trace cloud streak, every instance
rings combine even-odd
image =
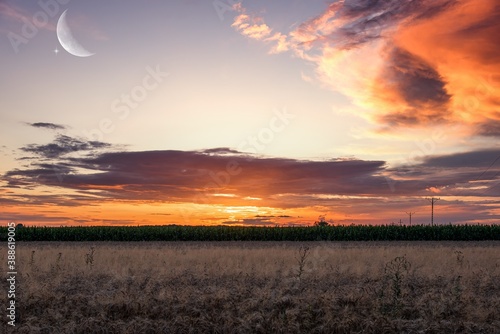
[[[28,153],[32,153],[43,158],[57,158],[70,153],[85,151],[89,151],[111,147],[111,145],[109,144],[97,141],[88,141],[81,139],[74,138],[64,135],[58,135],[56,139],[52,143],[44,145],[35,144],[31,144],[21,148],[21,151]],[[54,129],[58,129],[60,126],[48,123],[34,123],[39,125],[38,126],[34,125],[32,126]]]
[[[32,13],[31,15],[27,13],[22,9],[18,7],[11,4],[3,3],[0,2],[0,15],[6,18],[11,21],[21,24],[26,24],[26,22],[33,24],[36,28],[40,29],[44,29],[50,31],[56,31],[56,25],[50,22],[43,22],[41,23],[34,19]]]
[[[26,123],[29,125],[36,128],[43,128],[53,130],[63,130],[67,128],[65,126],[53,123],[41,122],[37,122],[35,123]]]
[[[287,39],[287,36],[279,32],[274,32],[264,21],[262,17],[247,14],[245,9],[239,4],[233,7],[240,14],[235,17],[232,26],[243,35],[249,38],[256,40],[263,41],[272,45],[270,52],[271,54],[287,51],[289,50],[289,43]]]

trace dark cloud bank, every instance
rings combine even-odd
[[[73,138],[59,135],[52,143],[44,145],[29,145],[20,149],[24,152],[34,154],[29,168],[11,170],[4,174],[5,188],[32,188],[38,185],[45,185],[63,188],[79,191],[82,197],[74,200],[81,201],[89,190],[94,190],[92,200],[96,195],[96,189],[101,199],[168,201],[191,202],[202,195],[204,201],[212,203],[235,203],[246,197],[261,198],[278,206],[286,206],[279,197],[294,196],[298,197],[324,195],[397,197],[402,196],[426,196],[430,187],[441,188],[445,194],[497,196],[494,186],[500,180],[500,166],[495,159],[500,156],[500,149],[494,149],[427,157],[417,165],[389,168],[385,161],[373,161],[336,159],[321,161],[252,156],[227,148],[219,148],[195,151],[185,151],[171,150],[130,152],[113,150],[110,144]],[[480,193],[468,187],[474,185],[486,186]],[[213,196],[218,193],[235,195],[231,197]],[[64,202],[68,205],[72,197],[65,197]]]

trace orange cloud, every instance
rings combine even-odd
[[[432,193],[437,194],[441,193],[441,190],[439,188],[435,187],[430,187],[426,189],[428,191]]]
[[[304,22],[288,34],[276,33],[276,40],[283,41],[284,47],[270,50],[275,53],[291,50],[299,57],[316,65],[316,77],[324,86],[350,97],[352,102],[383,130],[405,127],[424,127],[440,124],[458,124],[462,127],[460,135],[500,136],[500,45],[497,40],[500,29],[500,8],[495,0],[476,1],[472,0],[423,0],[418,2],[382,1],[378,2],[360,1],[338,1],[333,3],[321,14]],[[242,34],[261,40],[268,40],[272,30],[261,18],[251,18],[240,5],[241,14],[235,20],[235,25]]]
[[[239,14],[234,20],[232,27],[234,27],[242,34],[253,39],[262,40],[267,37],[271,34],[271,29],[264,23],[259,23],[263,20],[260,18],[252,18],[248,15],[244,14]]]
[[[262,18],[257,16],[251,16],[245,13],[247,11],[239,4],[233,8],[242,14],[235,17],[232,26],[243,35],[250,38],[267,42],[272,42],[273,46],[270,53],[278,53],[286,51],[289,49],[288,45],[287,36],[280,33],[279,32],[273,33],[271,28],[266,24],[264,23]]]
[[[422,59],[439,73],[445,83],[445,89],[450,95],[450,103],[448,109],[452,121],[461,122],[477,126],[475,132],[485,134],[484,125],[493,122],[500,122],[500,45],[497,40],[500,29],[500,9],[496,0],[474,1],[470,0],[461,2],[451,8],[432,18],[406,27],[398,31],[394,37],[395,44]],[[500,135],[500,130],[495,135]]]

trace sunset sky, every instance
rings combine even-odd
[[[414,212],[413,224],[430,224],[430,197],[440,198],[435,207],[435,223],[500,223],[500,5],[497,0],[430,0],[258,1],[215,0],[139,1],[55,0],[26,1],[0,0],[0,141],[0,220],[33,225],[144,225],[155,224],[226,225],[311,225],[321,214],[336,224],[377,224],[408,221],[407,212]],[[93,56],[75,57],[58,38],[58,22],[63,12],[74,41]]]

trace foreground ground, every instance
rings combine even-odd
[[[500,242],[222,242],[91,243],[47,242],[19,242],[17,246],[18,278],[17,287],[18,321],[15,332],[22,333],[329,333],[500,333]],[[2,243],[0,258],[2,271],[6,273],[7,247]],[[1,333],[13,332],[2,315]],[[7,294],[1,293],[0,303],[7,306]],[[2,291],[6,291],[7,283],[2,279]]]

